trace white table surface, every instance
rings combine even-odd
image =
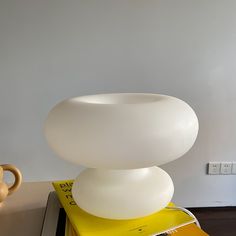
[[[7,198],[4,202],[0,204],[0,236],[40,236],[43,220],[44,213],[49,192],[54,190],[50,182],[27,182],[23,183],[18,191],[7,197]]]

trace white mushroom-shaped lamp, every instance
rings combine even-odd
[[[196,114],[188,104],[181,100],[174,97],[157,94],[133,93],[119,93],[117,94],[103,94],[77,97],[65,100],[56,105],[50,112],[45,123],[45,134],[50,147],[62,158],[77,165],[82,165],[87,167],[76,179],[72,188],[72,194],[75,201],[83,210],[96,216],[113,219],[132,219],[146,216],[165,208],[171,200],[174,190],[173,182],[168,174],[158,166],[174,160],[185,154],[194,144],[198,131],[198,120]]]

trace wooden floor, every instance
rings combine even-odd
[[[236,207],[216,207],[212,208],[189,208],[189,209],[198,219],[201,225],[202,229],[206,231],[210,236],[236,236]]]

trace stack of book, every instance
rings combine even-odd
[[[140,235],[145,236],[167,235],[180,236],[207,236],[207,234],[196,225],[196,219],[192,216],[181,210],[174,208],[174,204],[172,202],[167,208],[146,217],[130,220],[114,220],[101,218],[91,215],[80,208],[73,199],[71,191],[73,180],[68,180],[66,181],[58,181],[53,183],[56,193],[54,192],[50,194],[48,202],[41,236],[96,236],[136,236]]]

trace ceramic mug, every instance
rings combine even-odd
[[[4,165],[0,165],[0,202],[1,202],[9,195],[16,191],[20,186],[22,181],[22,177],[21,173],[15,166],[8,164],[2,164]],[[3,177],[4,171],[8,171],[12,172],[15,178],[15,180],[12,186],[9,187],[6,183],[3,182]]]

